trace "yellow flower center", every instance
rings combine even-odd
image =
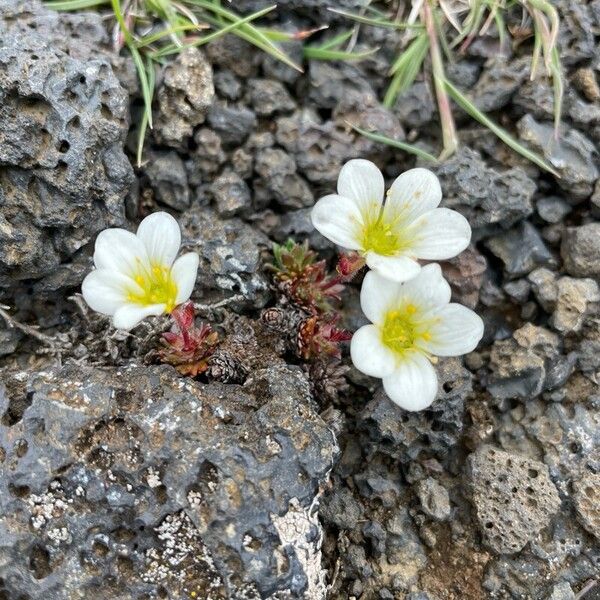
[[[411,244],[411,236],[407,235],[401,224],[402,217],[400,213],[394,214],[391,219],[389,214],[384,216],[384,209],[379,205],[374,211],[373,207],[363,213],[363,224],[359,233],[359,237],[363,251],[372,251],[383,256],[391,256],[409,248]]]
[[[176,284],[172,277],[170,267],[155,263],[148,269],[140,262],[137,270],[133,277],[135,281],[143,291],[141,294],[138,290],[130,291],[128,295],[128,300],[133,303],[140,304],[145,306],[157,304],[166,304],[166,312],[170,313],[175,308],[178,289]]]
[[[422,321],[417,318],[418,309],[415,305],[409,303],[387,312],[381,331],[381,338],[384,344],[396,353],[401,354],[414,347],[417,340],[420,339],[427,341],[431,339],[431,335],[428,330],[428,323]]]

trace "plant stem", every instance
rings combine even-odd
[[[446,91],[444,67],[436,30],[430,0],[424,0],[422,8],[422,12],[423,20],[429,40],[430,56],[432,64],[433,79],[435,88],[438,107],[442,129],[443,149],[439,157],[440,161],[452,155],[456,150],[458,146],[458,139],[456,131],[449,98]]]

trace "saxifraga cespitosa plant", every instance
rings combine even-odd
[[[280,306],[264,311],[262,317],[264,322],[270,327],[283,333],[288,340],[290,347],[299,358],[309,361],[326,357],[340,358],[339,344],[350,339],[352,334],[336,326],[339,319],[337,308],[346,283],[365,265],[363,258],[354,253],[342,255],[339,260],[335,274],[330,273],[325,260],[318,260],[317,254],[309,248],[307,240],[302,245],[290,239],[284,245],[273,244],[273,263],[267,264],[267,269],[271,271],[275,289],[280,297]]]
[[[333,8],[329,9],[363,25],[404,30],[398,41],[400,50],[389,71],[391,80],[382,102],[389,107],[412,85],[418,75],[429,67],[435,91],[442,133],[442,150],[438,160],[443,160],[454,153],[459,144],[451,106],[451,99],[471,117],[489,129],[513,150],[554,175],[559,176],[551,165],[536,153],[527,148],[475,106],[446,76],[445,62],[454,60],[456,53],[463,55],[477,36],[494,35],[498,41],[498,51],[502,55],[510,42],[516,47],[528,39],[533,38],[530,78],[536,77],[541,59],[554,88],[554,113],[555,135],[557,139],[561,116],[563,89],[563,82],[557,41],[560,24],[557,9],[547,0],[413,0],[410,13],[403,19],[398,11],[393,17],[368,5],[361,14],[354,14]],[[375,141],[387,144],[430,160],[436,160],[433,156],[412,145],[389,138],[376,132],[364,130],[348,123],[359,133]]]

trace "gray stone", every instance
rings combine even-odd
[[[494,398],[500,399],[515,398],[529,399],[540,394],[548,387],[547,378],[549,369],[560,353],[560,340],[556,334],[542,327],[528,323],[513,333],[513,337],[508,339],[495,341],[490,352],[490,365],[491,375],[487,384],[487,388]]]
[[[472,92],[473,101],[478,108],[484,112],[495,111],[507,105],[510,101],[513,95],[529,77],[531,65],[530,57],[524,56],[508,61],[505,56],[495,56],[487,61]]]
[[[560,509],[560,500],[556,489],[549,477],[547,467],[542,463],[489,446],[484,445],[468,457],[469,475],[472,488],[472,498],[480,530],[485,543],[494,551],[502,554],[518,552],[544,528],[549,524],[551,517]]]
[[[260,61],[260,54],[257,48],[250,43],[234,35],[226,35],[210,43],[206,47],[206,51],[209,58],[213,65],[217,65],[232,72],[237,76],[245,79],[256,75]]]
[[[476,307],[479,301],[480,292],[487,267],[487,262],[484,256],[479,253],[472,245],[456,257],[440,263],[444,275],[451,287],[453,300],[467,306],[472,309]]]
[[[287,90],[281,82],[268,79],[251,79],[248,84],[250,99],[253,109],[258,116],[265,117],[293,111],[297,106]]]
[[[332,186],[336,184],[340,169],[347,160],[359,156],[355,151],[353,145],[355,136],[339,129],[333,121],[321,124],[318,117],[313,111],[307,109],[297,112],[288,117],[280,117],[276,122],[276,141],[294,157],[299,172],[307,178],[312,184]]]
[[[0,9],[0,165],[0,287],[10,287],[15,280],[36,279],[51,273],[104,228],[124,222],[124,199],[133,180],[133,171],[122,149],[128,127],[129,102],[127,94],[115,76],[105,53],[92,51],[85,39],[72,37],[58,42],[52,24],[57,22],[57,16],[36,3],[26,2],[5,2]],[[89,26],[92,33],[98,22],[92,18]],[[67,30],[67,25],[57,26],[58,32]]]
[[[528,276],[528,281],[531,282],[533,292],[539,304],[546,312],[551,313],[555,308],[558,295],[557,274],[544,267],[533,270]]]
[[[531,291],[531,285],[527,279],[517,279],[519,280],[510,281],[504,284],[502,288],[512,300],[519,304],[522,304],[526,302]]]
[[[203,126],[194,133],[194,141],[196,145],[196,149],[192,154],[186,164],[188,172],[188,180],[191,185],[197,186],[203,184],[203,177],[207,176],[212,177],[219,171],[221,166],[226,162],[227,157],[222,148],[221,139],[214,131]]]
[[[169,152],[153,153],[148,156],[148,163],[145,168],[145,173],[148,178],[155,195],[157,201],[177,210],[182,211],[189,207],[190,203],[190,197],[186,171],[183,161],[175,151],[167,151]]]
[[[524,221],[511,230],[490,238],[485,243],[488,249],[503,262],[505,272],[509,278],[519,277],[527,274],[537,267],[550,265],[555,267],[557,262],[544,243],[537,229],[529,221]]]
[[[567,228],[564,235],[561,247],[561,253],[567,273],[577,277],[600,277],[600,223],[590,223],[577,227]]]
[[[569,0],[557,0],[556,5],[560,15],[561,23],[559,34],[559,43],[561,50],[561,63],[565,65],[572,65],[596,56],[596,46],[594,38],[594,23],[591,5],[580,3],[574,3]]]
[[[314,205],[314,198],[312,192],[306,181],[296,173],[296,165],[294,159],[283,150],[278,148],[267,148],[256,154],[255,170],[261,177],[257,187],[263,186],[262,195],[265,199],[265,206],[274,198],[280,205],[288,208],[295,209]]]
[[[578,518],[584,528],[590,533],[600,540],[600,473],[596,473],[586,472],[581,479],[574,482],[574,500]]]
[[[234,296],[240,296],[244,299],[231,305],[235,307],[263,307],[269,295],[269,286],[267,278],[262,270],[261,251],[270,245],[269,240],[256,229],[237,218],[221,219],[212,209],[194,206],[181,215],[180,221],[184,246],[188,250],[196,252],[201,256],[197,282],[194,294],[200,298],[218,301]]]
[[[568,582],[564,581],[555,585],[552,589],[552,593],[547,600],[575,600],[575,594]]]
[[[333,113],[333,118],[340,128],[348,130],[348,123],[368,131],[375,131],[392,139],[401,141],[405,139],[405,134],[397,116],[387,108],[383,106],[371,92],[350,90],[338,101]],[[359,134],[354,141],[353,148],[356,156],[368,156],[386,153],[386,147],[370,140]]]
[[[229,100],[238,100],[242,94],[242,84],[239,78],[232,72],[226,69],[222,69],[213,74],[214,85],[217,93],[220,97],[223,97]]]
[[[537,186],[522,169],[515,167],[502,172],[487,167],[477,152],[465,147],[461,149],[441,165],[433,169],[440,179],[443,193],[442,205],[459,211],[468,219],[473,228],[477,228],[495,224],[507,228],[533,213],[532,198]]]
[[[208,113],[208,122],[212,128],[220,137],[224,145],[231,146],[236,146],[241,145],[248,136],[256,124],[256,116],[251,110],[243,106],[229,105],[219,102],[215,102]]]
[[[562,131],[558,142],[554,136],[554,129],[551,123],[539,123],[529,114],[523,117],[517,124],[520,137],[529,144],[538,152],[553,166],[560,176],[557,180],[558,185],[565,191],[567,200],[576,203],[589,197],[592,193],[594,184],[599,175],[596,163],[597,159],[597,151],[595,145],[586,137],[575,129],[568,129],[566,132]]]
[[[472,389],[471,374],[463,367],[459,358],[442,359],[436,366],[439,383],[437,399],[428,409],[418,412],[405,411],[390,401],[382,390],[377,391],[372,399],[365,407],[361,414],[361,427],[368,439],[368,450],[385,454],[403,462],[409,462],[419,456],[422,450],[434,455],[444,455],[456,444],[462,433],[464,424],[464,403]]]
[[[432,121],[436,112],[436,105],[428,83],[424,82],[417,82],[411,86],[408,90],[398,97],[393,108],[393,112],[404,126],[412,128],[418,128]]]
[[[421,509],[429,516],[437,521],[443,521],[449,519],[451,512],[450,500],[447,490],[433,478],[428,478],[418,482],[415,489],[420,502]]]
[[[22,332],[14,328],[4,328],[4,322],[0,316],[0,357],[12,354],[16,349],[18,347],[19,343],[23,336]]]
[[[597,282],[592,279],[576,279],[568,277],[561,277],[557,283],[557,292],[556,305],[551,320],[552,327],[562,333],[580,331],[587,316],[592,313],[597,313],[598,302],[600,302],[600,289]]]
[[[322,506],[320,510],[320,515],[325,523],[330,523],[341,529],[353,530],[358,525],[359,521],[363,516],[363,509],[360,503],[354,497],[350,490],[346,488],[333,490],[323,498]]]
[[[348,93],[355,91],[366,93],[375,99],[376,95],[367,79],[358,67],[345,62],[335,62],[314,60],[309,62],[308,76],[310,85],[308,95],[309,100],[318,107],[333,109]]]
[[[217,212],[221,217],[230,217],[244,212],[249,210],[251,206],[251,192],[244,180],[240,178],[237,174],[230,171],[226,171],[214,180],[210,187],[210,190],[215,200]]]
[[[554,196],[547,197],[541,198],[536,202],[536,211],[542,219],[548,223],[555,224],[561,222],[572,210],[571,206],[561,198]]]
[[[270,367],[256,371],[247,386],[214,384],[204,385],[178,377],[170,367],[129,367],[106,369],[76,366],[38,374],[27,373],[30,381],[8,398],[0,390],[0,405],[27,402],[15,419],[1,421],[0,440],[8,469],[0,482],[1,543],[3,559],[0,568],[3,593],[9,597],[51,598],[61,600],[91,593],[103,599],[162,595],[175,600],[193,594],[206,600],[232,597],[259,598],[279,591],[293,597],[317,597],[325,591],[320,554],[322,532],[313,508],[320,484],[324,483],[336,452],[335,438],[324,422],[312,411],[308,382],[300,369],[274,362]]]
[[[207,112],[213,101],[215,92],[212,75],[212,67],[201,50],[195,47],[190,47],[177,54],[176,59],[166,65],[163,72],[162,83],[158,86],[157,97],[158,108],[153,131],[154,135],[158,142],[174,148],[186,149],[188,139],[192,136],[194,127],[204,122]]]

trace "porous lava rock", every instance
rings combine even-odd
[[[520,551],[541,530],[549,524],[551,518],[558,510],[561,504],[557,491],[548,474],[548,469],[543,463],[503,451],[485,444],[469,457],[468,463],[470,480],[472,487],[472,498],[481,533],[485,543],[497,553],[512,553]]]
[[[52,273],[100,231],[108,226],[122,224],[124,216],[124,200],[133,178],[132,168],[123,151],[123,143],[128,129],[129,97],[113,71],[109,58],[102,51],[92,52],[86,38],[73,36],[56,43],[57,31],[52,26],[57,16],[37,3],[9,1],[0,5],[0,176],[0,289],[9,287],[17,280],[36,279]],[[88,28],[94,33],[97,20],[89,19]]]
[[[11,386],[0,386],[0,440],[3,474],[0,483],[0,596],[61,599],[82,598],[92,594],[102,598],[259,598],[280,592],[292,597],[317,597],[323,587],[320,553],[321,530],[315,513],[318,494],[336,457],[337,446],[331,429],[312,411],[309,385],[301,369],[275,361],[270,367],[256,370],[245,386],[216,384],[205,385],[178,377],[170,367],[101,368],[72,366],[13,379]]]

